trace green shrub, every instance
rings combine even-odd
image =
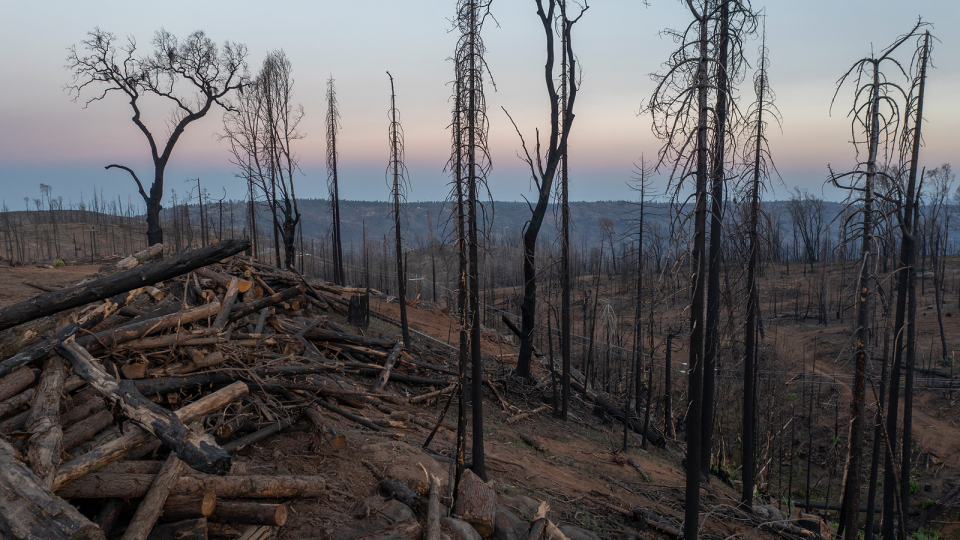
[[[939,536],[939,532],[927,532],[922,529],[917,530],[909,535],[916,540],[938,540]]]
[[[53,261],[53,265],[56,269],[57,268],[65,266],[65,262],[58,258]]]
[[[922,509],[926,510],[932,508],[935,502],[930,499],[926,499],[922,504]]]
[[[918,485],[913,477],[912,476],[909,480],[909,492],[911,495],[919,493],[919,487]]]

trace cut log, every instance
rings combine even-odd
[[[440,498],[442,496],[439,479],[434,475],[427,472],[429,479],[429,498],[426,523],[424,534],[424,540],[441,540],[440,519],[441,519]]]
[[[545,454],[549,454],[550,453],[547,447],[540,441],[532,437],[522,433],[519,434],[522,441],[527,444],[539,451]]]
[[[68,452],[82,443],[92,438],[98,433],[113,423],[114,419],[113,415],[109,410],[101,409],[100,411],[78,422],[70,423],[64,423],[69,426],[63,435],[63,449]]]
[[[0,379],[0,402],[4,401],[20,393],[33,384],[37,376],[33,369],[28,367],[21,367],[8,375]]]
[[[32,469],[47,487],[52,487],[55,474],[60,463],[63,450],[63,432],[60,425],[59,412],[66,374],[66,362],[58,355],[47,360],[41,379],[36,391],[29,417],[26,422],[26,431],[31,434],[27,444],[26,458]]]
[[[0,418],[3,418],[19,410],[31,402],[35,393],[34,389],[30,388],[11,398],[1,403],[0,404]],[[0,433],[4,433],[1,427],[0,429]]]
[[[147,538],[149,540],[207,540],[207,522],[206,518],[193,519],[164,524],[157,527],[153,530]]]
[[[162,253],[164,248],[163,244],[158,243],[148,247],[148,248],[125,258],[116,263],[116,269],[122,271],[131,269],[152,259]]]
[[[224,328],[228,322],[230,313],[237,299],[239,292],[238,282],[237,278],[232,278],[225,294],[221,310],[216,319],[213,325],[213,328],[220,330]]]
[[[379,376],[377,381],[373,388],[376,391],[382,390],[385,386],[389,379],[391,372],[396,361],[403,349],[404,345],[402,341],[398,341],[395,345],[384,363],[384,368]]]
[[[154,284],[180,275],[223,259],[246,249],[250,243],[243,240],[228,240],[169,258],[163,261],[145,265],[70,288],[44,294],[0,309],[0,331],[41,317],[50,315],[110,297],[136,288]]]
[[[304,409],[305,415],[315,427],[317,431],[321,435],[325,433],[330,436],[330,448],[335,451],[344,450],[347,446],[346,437],[341,434],[334,428],[326,424],[323,420],[318,410],[313,406],[309,406]]]
[[[496,519],[496,491],[474,474],[471,470],[467,469],[462,476],[458,488],[456,501],[453,512],[453,516],[472,525],[481,537],[485,538],[493,535]]]
[[[220,309],[220,305],[217,301],[202,306],[153,318],[131,322],[126,325],[102,331],[95,334],[81,337],[76,340],[78,344],[93,352],[105,349],[112,349],[118,345],[172,328],[216,316]]]
[[[296,422],[299,418],[285,418],[240,438],[223,445],[224,451],[232,454],[249,446],[263,440]]]
[[[193,495],[198,496],[211,491],[220,499],[239,499],[254,498],[261,499],[312,498],[322,496],[325,492],[325,480],[318,476],[218,476],[198,474],[180,476],[171,489],[171,493],[177,495]],[[157,475],[151,474],[133,474],[91,473],[62,486],[56,493],[62,497],[69,499],[112,498],[135,498],[142,497],[146,494]]]
[[[100,528],[91,522],[74,507],[61,498],[54,495],[35,474],[24,465],[15,459],[15,450],[4,440],[0,438],[0,502],[0,538],[74,539],[80,540],[105,538]]]
[[[172,496],[168,497],[159,519],[166,522],[181,521],[189,519],[206,518],[212,514],[218,503],[215,493],[208,492],[201,495],[195,496],[191,495],[187,496]]]
[[[104,500],[93,522],[103,531],[104,535],[109,536],[117,522],[123,508],[123,500],[119,499],[112,498]]]
[[[286,504],[278,504],[232,501],[219,501],[208,520],[215,523],[264,525],[269,526],[282,526],[286,523],[288,512]]]
[[[607,401],[602,396],[596,395],[594,401],[598,408],[617,419],[622,423],[623,419],[623,412],[615,406]],[[666,440],[661,432],[652,425],[647,425],[646,439],[651,443],[658,447],[662,447],[666,444]],[[631,430],[641,435],[644,435],[644,423],[632,418],[628,422]],[[637,413],[642,414],[642,410]]]
[[[352,343],[358,345],[370,347],[392,348],[396,344],[393,340],[372,337],[340,332],[332,330],[319,328],[314,328],[304,333],[304,336],[312,341],[330,342],[339,343]]]
[[[185,330],[172,334],[151,337],[139,339],[134,342],[122,344],[111,348],[111,352],[120,352],[135,351],[144,349],[167,348],[178,346],[213,344],[221,342],[219,338],[214,337],[207,343],[202,341],[216,332],[211,328],[200,328],[202,329]]]
[[[29,286],[42,291],[47,292],[54,292],[59,290],[62,288],[39,283],[34,281],[22,280],[22,283]]]
[[[551,406],[545,405],[536,409],[519,414],[509,418],[505,422],[506,425],[511,425],[520,421],[527,418],[548,410],[549,410]]]
[[[88,388],[74,396],[73,401],[78,404],[59,416],[62,425],[68,428],[74,424],[83,420],[105,408],[104,400],[92,389]]]
[[[268,540],[274,536],[272,527],[264,526],[249,526],[237,540]]]
[[[21,367],[45,357],[53,348],[64,340],[70,338],[81,329],[86,329],[94,327],[138,296],[141,289],[137,288],[133,290],[119,294],[107,300],[92,311],[82,316],[78,322],[69,324],[57,331],[51,337],[20,351],[13,356],[0,362],[0,376],[4,376]]]
[[[175,455],[171,454],[156,477],[144,499],[140,504],[121,540],[145,540],[162,512],[171,487],[179,477],[184,464]]]
[[[643,478],[646,483],[651,481],[649,476],[644,469],[640,466],[638,462],[631,458],[627,458],[627,463],[631,465]]]
[[[97,470],[112,462],[127,456],[154,440],[150,433],[140,428],[135,428],[119,438],[102,445],[92,451],[65,464],[58,470],[54,484],[54,490],[58,489],[70,481]],[[228,404],[248,392],[248,386],[240,381],[209,395],[174,412],[182,423],[191,423],[214,411],[220,410]]]
[[[230,316],[230,321],[236,321],[257,312],[267,307],[271,307],[285,302],[297,296],[303,294],[303,286],[299,285],[282,291],[255,301],[245,302],[235,306]]]
[[[210,268],[200,268],[195,272],[201,276],[213,280],[225,288],[229,288],[231,281],[238,278],[217,271]],[[253,282],[245,279],[241,280],[237,279],[237,289],[239,293],[246,293],[253,286]]]
[[[131,381],[127,380],[118,381],[96,368],[92,356],[75,342],[67,342],[57,347],[58,352],[70,360],[76,374],[85,380],[107,398],[116,403],[127,417],[140,427],[153,434],[166,446],[170,448],[191,468],[213,474],[225,474],[230,469],[230,455],[218,446],[212,436],[208,434],[199,435],[190,431],[176,415],[145,398]]]

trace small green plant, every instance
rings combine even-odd
[[[55,268],[59,268],[65,266],[65,262],[61,259],[58,258],[53,261],[53,265]]]
[[[919,487],[914,478],[912,476],[909,480],[909,493],[913,495],[919,493]]]
[[[917,540],[938,540],[939,536],[939,532],[927,532],[922,529],[919,529],[911,534],[911,537]]]
[[[927,510],[933,507],[934,503],[934,501],[930,499],[925,499],[921,506],[923,510]]]
[[[796,399],[797,395],[795,392],[787,395],[786,398],[788,401],[792,401]]]

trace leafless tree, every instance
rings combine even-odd
[[[189,124],[202,118],[217,104],[231,111],[230,96],[246,84],[245,72],[247,51],[244,45],[227,42],[220,48],[200,30],[181,41],[165,30],[158,31],[153,38],[154,51],[151,56],[136,57],[136,40],[130,36],[125,45],[118,45],[114,34],[95,28],[80,45],[82,52],[72,45],[67,60],[67,68],[72,72],[72,84],[65,87],[77,101],[87,88],[97,93],[86,99],[85,105],[105,99],[111,92],[119,92],[126,96],[134,113],[132,120],[148,140],[154,165],[154,176],[148,194],[135,172],[129,167],[113,164],[106,167],[126,170],[133,178],[146,205],[147,234],[148,244],[152,245],[164,241],[160,220],[164,172],[176,144]],[[168,100],[172,108],[167,119],[166,141],[156,138],[141,116],[141,99],[145,96],[154,96]]]
[[[330,200],[332,227],[332,253],[334,269],[334,282],[339,285],[344,285],[344,272],[339,197],[338,173],[337,168],[338,155],[336,145],[337,134],[340,128],[339,115],[334,80],[331,75],[327,82],[327,99],[328,105],[326,121],[326,132],[327,146],[326,153],[327,181]]]
[[[299,171],[298,157],[291,146],[303,136],[298,127],[304,113],[301,105],[294,105],[292,65],[284,52],[278,49],[266,57],[258,74],[245,88],[235,108],[224,114],[224,137],[230,144],[232,156],[231,161],[240,169],[235,175],[252,183],[271,211],[273,226],[276,266],[281,267],[281,238],[286,269],[294,269],[297,232],[301,217],[295,192],[294,177]]]
[[[827,225],[824,212],[824,200],[812,194],[807,190],[802,191],[795,187],[788,202],[788,209],[792,222],[792,229],[795,235],[799,235],[799,239],[802,243],[802,256],[804,261],[809,265],[811,274],[814,269],[814,263],[819,260],[821,252],[820,248],[823,235],[826,230]],[[795,245],[795,250],[800,251],[801,246]]]
[[[514,122],[524,153],[523,158],[530,168],[531,178],[537,190],[537,200],[535,205],[530,205],[531,217],[525,226],[522,238],[522,262],[524,286],[521,308],[520,347],[516,372],[518,376],[526,378],[530,377],[530,363],[533,351],[533,334],[536,322],[536,293],[537,285],[536,246],[540,230],[551,198],[553,181],[567,146],[567,141],[575,116],[573,112],[579,88],[576,58],[571,40],[573,27],[580,19],[589,7],[586,1],[578,6],[579,12],[575,18],[568,17],[565,0],[545,0],[536,0],[537,10],[546,38],[546,58],[544,73],[550,109],[550,133],[546,148],[541,154],[541,144],[538,131],[533,155],[527,147],[519,128]],[[562,46],[568,62],[564,77],[567,82],[566,101],[562,103],[554,80],[555,63],[554,24],[558,16],[561,29]]]
[[[756,277],[760,256],[760,203],[761,191],[766,187],[764,181],[770,178],[775,171],[766,134],[769,124],[775,122],[779,125],[781,116],[774,103],[775,96],[770,87],[768,78],[769,60],[764,31],[758,69],[754,79],[755,101],[748,112],[747,120],[752,132],[745,142],[744,177],[748,179],[749,215],[749,251],[747,267],[747,315],[744,347],[745,353],[743,384],[742,455],[742,485],[741,504],[748,508],[752,507],[756,477],[756,378],[759,341],[757,337],[760,316],[759,296]]]
[[[392,202],[391,215],[393,219],[397,283],[398,290],[397,296],[400,307],[402,336],[404,343],[410,343],[409,328],[406,305],[406,289],[405,285],[406,277],[404,265],[401,220],[408,187],[408,172],[404,162],[404,141],[402,126],[398,118],[398,112],[396,108],[394,80],[391,74],[387,72],[391,87],[391,103],[389,113],[390,121],[388,133],[388,141],[390,152],[390,156],[386,174]]]
[[[844,472],[840,527],[846,540],[856,540],[858,532],[858,515],[862,478],[863,417],[867,358],[869,353],[873,281],[876,272],[875,235],[877,217],[875,206],[875,183],[884,159],[888,159],[899,132],[901,108],[898,99],[905,98],[906,94],[900,86],[881,72],[881,67],[891,64],[894,72],[904,73],[899,63],[891,55],[922,26],[918,23],[912,30],[881,51],[879,56],[873,54],[856,62],[838,81],[835,97],[849,80],[854,86],[854,100],[850,111],[852,140],[858,155],[858,166],[851,171],[838,174],[831,171],[829,180],[834,186],[849,190],[848,205],[857,206],[862,220],[858,234],[861,241],[859,271],[856,292],[855,353],[855,371],[850,412],[848,453]],[[866,160],[860,157],[861,148],[866,149]]]

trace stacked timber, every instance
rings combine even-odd
[[[276,527],[285,524],[289,499],[321,497],[327,488],[323,477],[250,475],[233,467],[232,455],[286,429],[313,430],[318,444],[337,451],[347,446],[345,436],[332,427],[333,414],[366,430],[400,438],[408,429],[435,430],[449,427],[398,409],[420,395],[441,398],[457,383],[449,366],[410,357],[404,343],[351,330],[335,322],[348,314],[351,299],[369,292],[306,279],[293,271],[277,269],[241,255],[248,243],[232,240],[164,258],[161,246],[130,256],[75,287],[52,290],[0,310],[0,331],[23,332],[21,325],[48,318],[55,329],[34,337],[18,350],[0,350],[0,497],[12,503],[0,505],[0,538],[205,538],[207,522]]]

